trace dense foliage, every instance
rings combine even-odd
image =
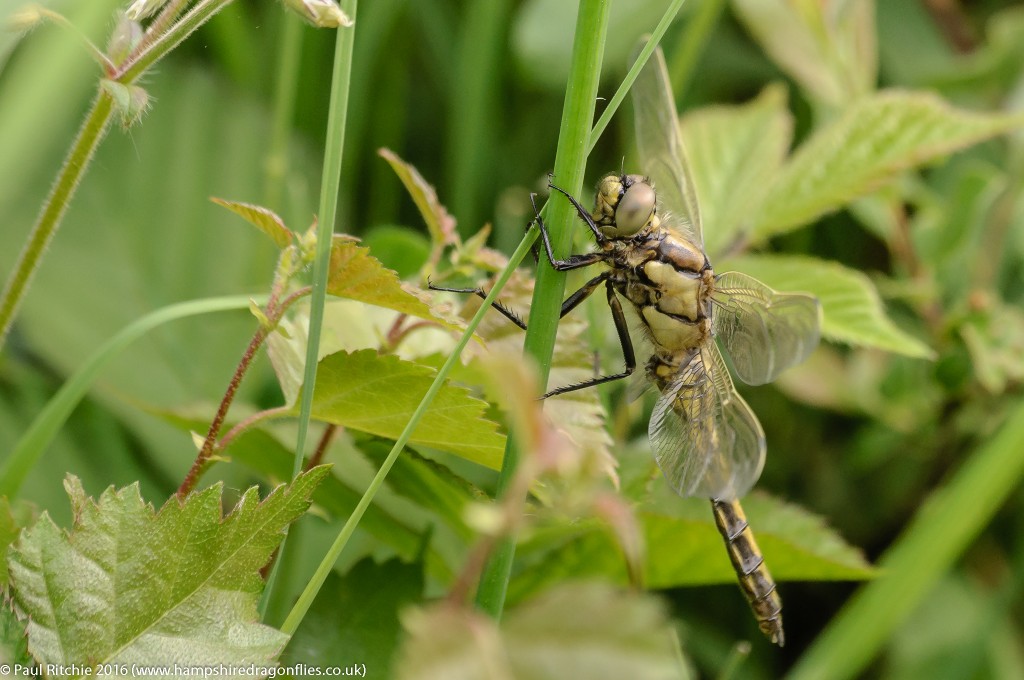
[[[2,661],[27,664],[299,664],[365,667],[368,677],[776,677],[1024,677],[1021,631],[1024,326],[1024,150],[1021,146],[1024,12],[1008,0],[965,5],[904,0],[707,0],[688,2],[662,39],[711,261],[785,290],[811,292],[822,301],[822,345],[775,384],[741,390],[767,431],[768,462],[757,489],[743,503],[784,599],[787,646],[778,650],[761,637],[740,592],[705,500],[678,498],[666,488],[651,459],[646,427],[653,400],[638,381],[552,398],[540,413],[536,373],[521,357],[524,334],[502,315],[487,311],[458,361],[449,359],[481,300],[431,292],[427,284],[493,286],[532,220],[531,191],[546,195],[566,99],[578,98],[576,4],[562,0],[362,0],[353,27],[298,30],[278,3],[231,3],[140,78],[116,70],[134,34],[111,19],[124,0],[47,3],[71,22],[5,5],[0,17],[34,29],[0,34],[0,271],[7,278],[97,88],[109,103],[115,125],[99,145],[0,351],[0,581],[10,596],[0,611]],[[548,383],[553,388],[619,369],[621,354],[602,294],[560,322]],[[318,199],[336,31],[355,32],[335,232],[316,265]],[[639,37],[655,29],[670,1],[618,2],[604,16],[598,114],[620,85]],[[306,285],[323,266],[327,291],[303,475],[293,475],[310,319],[320,317]],[[609,171],[638,170],[628,96],[586,161],[584,188]],[[516,545],[501,624],[471,606],[479,580],[493,574],[487,558]],[[500,294],[504,304],[527,319],[540,260],[517,269]],[[307,611],[292,608],[340,531],[340,555]],[[584,251],[590,234],[575,220],[552,221]],[[498,477],[509,440],[520,454],[515,474]],[[364,493],[382,463],[389,472],[371,503]],[[107,52],[92,61],[76,30]],[[245,374],[233,403],[224,397],[235,372]],[[601,17],[602,0],[585,0],[583,9]]]

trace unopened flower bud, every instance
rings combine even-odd
[[[168,0],[134,0],[125,12],[129,19],[137,21],[153,14],[167,4]]]
[[[332,0],[284,0],[285,6],[294,12],[298,13],[302,18],[316,27],[327,28],[336,28],[340,26],[348,27],[353,25],[352,21],[340,8],[337,3]]]

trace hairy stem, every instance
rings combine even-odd
[[[210,426],[202,447],[185,478],[175,494],[182,499],[191,492],[216,449],[217,438],[242,380],[263,342],[279,321],[287,309],[294,301],[310,292],[310,288],[306,287],[290,295],[278,305],[277,301],[284,284],[285,277],[278,277],[272,294],[265,311],[269,324],[257,329],[245,351],[231,379]],[[288,256],[286,251],[282,258]]]
[[[41,261],[47,245],[57,230],[78,185],[109,125],[113,111],[113,99],[101,87],[98,95],[77,136],[60,171],[49,196],[6,283],[0,298],[0,350],[33,276]]]

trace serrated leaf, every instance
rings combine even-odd
[[[369,677],[392,678],[391,666],[398,645],[401,628],[398,615],[403,608],[421,600],[424,583],[423,569],[421,564],[406,564],[394,558],[380,564],[367,557],[359,562],[343,577],[332,573],[319,592],[312,606],[286,648],[282,660],[283,665],[302,663],[315,667],[335,666],[345,668],[358,664],[368,669]]]
[[[380,355],[375,350],[363,350],[352,353],[341,351],[324,358],[318,367],[312,412],[312,418],[391,439],[397,439],[435,377],[436,370],[392,356]],[[449,384],[442,387],[410,439],[411,443],[449,451],[476,463],[495,469],[500,467],[506,439],[494,423],[484,417],[486,403],[471,396],[467,390]]]
[[[799,148],[783,166],[766,199],[753,234],[761,240],[785,232],[810,222],[881,186],[899,171],[916,166],[1024,125],[1024,115],[1003,115],[979,113],[956,109],[940,98],[929,93],[892,90],[873,95],[850,106],[839,119],[821,129]]]
[[[387,148],[378,149],[378,154],[389,163],[414,201],[430,233],[432,242],[437,245],[458,244],[459,238],[456,229],[456,222],[438,198],[435,188],[426,181],[414,166],[406,162]]]
[[[46,515],[24,533],[10,555],[12,590],[16,603],[29,617],[29,651],[40,663],[96,667],[100,663],[197,666],[271,664],[288,638],[277,630],[260,624],[255,604],[264,584],[259,572],[281,540],[284,528],[304,512],[315,487],[329,470],[322,466],[299,476],[289,485],[279,487],[260,503],[256,486],[247,490],[229,516],[222,517],[221,484],[190,495],[183,503],[172,497],[158,513],[141,499],[137,484],[118,490],[109,487],[96,502],[87,497],[78,479],[70,476],[65,484],[76,516],[71,532],[61,531]]]
[[[886,315],[884,305],[870,279],[862,273],[836,263],[805,256],[773,255],[747,255],[721,263],[721,272],[734,269],[755,277],[777,291],[811,293],[820,300],[823,312],[821,329],[823,338],[862,347],[873,347],[916,358],[933,358],[935,353],[926,344],[898,328]]]
[[[264,207],[252,204],[211,197],[212,202],[228,209],[241,217],[271,238],[278,248],[283,249],[292,244],[295,236],[276,213]]]
[[[412,287],[402,283],[395,272],[384,267],[370,252],[368,248],[358,245],[358,239],[344,235],[335,235],[332,244],[327,292],[334,296],[351,299],[429,320],[440,320],[431,313],[427,295]]]
[[[705,249],[711,257],[725,249],[752,227],[771,182],[787,153],[792,135],[792,117],[786,107],[786,92],[784,86],[769,85],[756,99],[742,106],[713,106],[702,108],[683,116],[680,124],[684,145],[697,192],[704,228]]]
[[[683,499],[675,496],[660,482],[656,502],[637,512],[642,525],[647,552],[643,582],[647,588],[657,589],[686,585],[735,583],[736,576],[728,558],[725,546],[714,522],[709,501],[702,499]],[[762,493],[755,492],[743,499],[743,507],[770,571],[777,581],[798,580],[858,580],[868,578],[874,573],[860,552],[846,543],[817,516]],[[566,578],[603,577],[622,584],[629,583],[625,562],[608,529],[597,522],[540,532],[527,540],[517,553],[517,570],[509,587],[509,599],[514,601]]]
[[[410,635],[400,661],[398,677],[403,680],[450,679],[551,680],[568,678],[657,680],[681,677],[664,606],[653,596],[635,592],[624,592],[603,583],[574,583],[561,585],[506,613],[500,632],[494,622],[477,613],[445,604],[410,612],[402,619]]]
[[[874,11],[874,0],[849,0],[839,3],[826,4],[816,0],[733,0],[732,7],[737,16],[770,57],[813,97],[831,106],[840,106],[851,99],[868,92],[874,86],[877,75],[877,56]]]

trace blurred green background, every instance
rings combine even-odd
[[[829,345],[810,366],[776,385],[743,391],[765,426],[771,453],[760,487],[822,515],[839,533],[873,559],[886,548],[935,487],[993,433],[1020,395],[1024,368],[1024,247],[1021,140],[1000,138],[901,179],[907,202],[907,243],[881,237],[848,211],[773,241],[776,250],[815,254],[863,271],[875,281],[895,321],[936,349],[934,363]],[[267,156],[280,37],[288,17],[278,2],[234,3],[145,77],[154,107],[138,127],[109,132],[44,262],[0,361],[0,452],[9,449],[64,378],[106,339],[134,318],[175,301],[236,293],[263,294],[269,284],[276,251],[233,216],[208,202],[209,195],[268,205],[299,231],[311,222],[316,205],[334,33],[305,28],[287,174],[269,176]],[[551,170],[567,74],[575,5],[567,0],[365,0],[360,4],[337,230],[362,236],[386,263],[402,272],[414,271],[426,239],[418,212],[376,149],[390,147],[432,182],[465,236],[493,223],[492,245],[507,251],[517,243],[529,218],[528,192],[540,190]],[[21,494],[66,524],[71,517],[61,483],[66,470],[81,476],[88,492],[141,480],[144,497],[156,501],[172,494],[195,454],[189,435],[155,413],[167,407],[209,418],[252,331],[245,311],[176,322],[135,344],[105,371]],[[1021,588],[1024,577],[1024,497],[1019,489],[926,603],[895,635],[871,677],[1024,677]],[[95,88],[95,67],[67,34],[47,25],[23,38],[0,36],[0,273],[9,271]],[[1024,11],[1011,1],[947,2],[887,0],[876,7],[880,86],[933,90],[966,109],[1017,109],[1024,96]],[[689,77],[677,93],[680,112],[710,103],[744,103],[771,81],[787,82],[798,144],[814,123],[814,104],[744,29],[726,3],[689,1],[663,42],[670,69]],[[706,673],[720,668],[738,631],[750,629],[745,602],[720,586],[671,592],[677,615],[688,622],[686,650]],[[774,677],[791,664],[853,591],[854,583],[785,583],[787,647],[780,651],[757,645],[742,677]],[[602,96],[614,94],[637,36],[654,27],[668,0],[614,2]],[[632,133],[628,117],[617,116],[589,159],[588,183],[621,166]],[[50,2],[102,45],[118,1]],[[243,387],[241,409],[274,406],[281,398],[268,366],[261,362]],[[697,18],[713,23],[690,71],[687,35]],[[237,490],[256,480],[243,470],[222,466],[215,471]],[[642,424],[621,435],[643,436]]]

